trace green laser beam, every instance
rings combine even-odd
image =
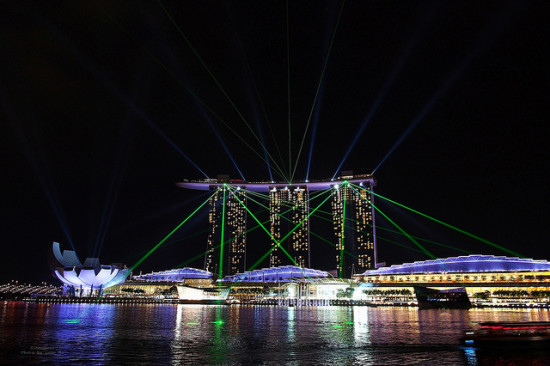
[[[500,250],[518,257],[525,258],[525,256],[485,239],[442,221],[416,210],[378,194],[363,187],[358,187],[376,196],[419,215],[442,225],[458,232],[462,234],[477,240]]]
[[[339,277],[343,279],[344,266],[344,262],[343,253],[345,242],[345,216],[346,208],[347,190],[348,184],[345,182],[343,185],[344,192],[343,193],[344,198],[343,202],[342,219],[341,240],[340,255],[340,270]]]
[[[180,268],[186,266],[187,264],[192,262],[207,254],[209,250],[207,250],[191,258],[176,266],[176,267]],[[257,224],[249,229],[247,231],[236,236],[235,239],[239,238],[257,229],[261,226]],[[224,245],[228,244],[229,243],[234,239],[231,238],[224,241]],[[220,248],[221,244],[214,246],[213,250],[216,250]],[[267,220],[263,222],[264,225],[270,222]]]
[[[330,198],[331,198],[334,193],[332,190],[322,192],[325,193],[330,192],[331,194],[326,198],[313,210],[295,227],[281,240],[281,242],[287,238],[294,231],[301,225],[303,221],[307,219],[320,207]],[[257,261],[249,268],[249,272],[255,268],[273,251],[275,247],[272,247]]]
[[[290,209],[278,215],[284,219],[289,222],[293,222],[292,220],[285,216],[284,215],[293,209],[293,204],[288,206],[292,206]],[[327,243],[329,243],[332,247],[336,247],[333,243],[309,230],[309,234],[310,233],[319,238]],[[314,197],[310,197],[309,201],[313,200],[313,199],[317,198],[326,193],[326,191],[323,191],[319,193]],[[354,258],[358,257],[349,252],[344,249],[343,253]],[[268,196],[259,194],[257,192],[247,191],[246,191],[264,198],[268,198]],[[268,208],[257,201],[253,199],[251,199],[251,200],[268,209]],[[261,258],[261,262],[262,261],[272,252],[268,252],[265,256]],[[323,219],[329,221],[328,219],[322,218]],[[264,224],[268,222],[270,221],[265,221]],[[345,223],[344,221],[344,225],[345,227]],[[312,214],[314,214],[313,211]]]
[[[419,243],[409,234],[384,213],[381,210],[365,197],[362,197],[359,193],[359,197],[360,196],[366,200],[370,205],[385,218],[401,232],[412,242],[419,248],[423,251],[422,252],[430,258],[434,259],[438,257],[436,257]],[[356,189],[353,186],[352,189]],[[369,192],[368,189],[367,192]]]
[[[285,216],[285,214],[289,212],[294,208],[292,207],[287,210],[277,215],[288,222],[294,223],[291,219]],[[312,234],[318,238],[329,244],[333,247],[335,247],[335,245],[331,242],[315,233],[310,230],[309,229],[309,233]],[[268,207],[253,199],[249,196],[248,197],[250,200],[267,209],[269,209]],[[344,249],[344,254],[356,259],[358,257],[357,256],[345,250]],[[323,218],[321,218],[321,219],[332,222],[331,220]],[[267,220],[262,224],[266,224],[271,220]],[[352,220],[358,222],[360,222],[357,220]],[[307,201],[311,201],[311,199]],[[348,221],[350,220],[348,217]],[[252,191],[249,192],[253,193]],[[345,226],[348,227],[349,229],[349,226]]]
[[[450,249],[467,254],[472,254],[472,252],[453,246],[435,241],[417,236],[411,235],[413,238],[421,241],[427,243]],[[401,232],[380,226],[377,225],[376,228],[384,231],[387,231],[401,235],[405,235],[401,233]],[[316,218],[329,222],[332,222],[332,220],[328,218],[317,215]],[[359,223],[361,221],[348,217],[346,221],[350,221]],[[320,210],[318,212],[328,215],[332,216],[332,213]],[[369,234],[371,232],[359,231],[361,233]],[[350,226],[345,226],[348,228],[353,228]],[[372,226],[371,224],[367,224],[368,226]],[[377,238],[379,237],[377,234]]]
[[[284,215],[289,212],[294,208],[292,207],[287,210],[277,215],[288,222],[294,222],[289,218]],[[329,244],[333,247],[335,247],[334,243],[333,243],[326,239],[313,232],[310,230],[308,230],[309,232],[318,238]],[[249,199],[254,202],[268,209],[268,207],[255,200],[250,198],[250,196],[249,195]],[[357,258],[358,257],[349,252],[344,250],[344,253],[355,258]],[[332,220],[320,217],[316,215],[312,215],[328,222],[332,222]],[[353,220],[349,218],[346,220],[348,221],[352,220],[353,221],[360,222],[357,220]],[[266,224],[271,220],[267,220],[262,224]],[[347,228],[351,228],[350,226],[346,226]],[[311,198],[310,200],[307,201],[311,201]]]
[[[260,221],[248,208],[231,190],[230,191],[237,200],[247,211],[253,218],[261,227],[271,238],[290,260],[296,265],[296,263],[294,259],[290,255],[271,234]]]
[[[456,251],[467,254],[472,254],[472,252],[453,246],[435,241],[429,239],[411,235],[415,239],[429,244],[433,244],[442,247],[455,250]],[[395,230],[376,225],[376,229],[387,231],[404,236],[404,234],[399,231]],[[314,216],[317,218],[323,220],[327,222],[332,222],[332,220],[321,216]],[[361,221],[348,217],[346,221],[359,222]],[[361,230],[359,233],[370,234],[370,232],[366,232]],[[354,228],[348,225],[347,228]],[[378,234],[377,239],[381,237]],[[326,214],[330,214],[331,213],[323,212]],[[418,252],[422,252],[419,249]],[[348,255],[352,255],[349,252]],[[388,241],[389,239],[385,240]],[[370,226],[372,225],[367,225]]]
[[[215,193],[209,197],[198,207],[186,218],[178,225],[166,236],[148,252],[135,264],[131,267],[128,273],[130,273],[146,259],[172,235],[184,224],[201,208],[209,201],[211,197],[213,197]]]
[[[465,251],[458,248],[447,245],[426,239],[410,235],[414,238],[423,241],[457,250],[466,253],[470,254],[470,252]],[[310,231],[310,233],[327,243],[334,247],[336,246],[333,243],[322,237]],[[398,231],[376,226],[378,228],[402,235],[405,235]],[[328,222],[333,222],[330,219],[318,216],[315,216],[318,218]],[[351,253],[350,252],[344,251],[345,254],[354,258],[358,257]],[[355,220],[348,217],[347,221],[361,222],[359,220]],[[371,232],[357,231],[360,233],[368,234]],[[413,249],[421,254],[423,252],[417,249]],[[397,244],[409,248],[407,246],[393,242]],[[352,229],[354,228],[350,226],[345,227]],[[381,237],[378,234],[377,239]],[[385,239],[386,241],[390,241],[389,239]]]
[[[256,192],[250,191],[245,189],[244,191],[248,193],[248,198],[253,202],[264,208],[268,211],[271,211],[271,208],[250,197],[252,195],[257,196],[263,199],[267,199],[271,198],[267,195],[263,195]],[[287,220],[290,220],[287,218],[283,216],[296,208],[292,201],[281,201],[281,205],[279,206],[285,206],[289,209],[281,213],[277,213],[276,215],[283,218]],[[317,198],[322,194],[318,194],[313,197],[309,196],[311,197],[307,200],[308,203],[312,201],[312,200]]]
[[[223,260],[224,239],[225,223],[225,211],[226,201],[225,203],[226,195],[226,186],[224,183],[223,191],[222,212],[222,226],[221,230],[220,251],[220,257],[219,274],[219,278],[222,278]]]
[[[330,194],[317,208],[310,213],[304,218],[292,229],[281,239],[281,243],[285,240],[296,230],[300,227],[302,223],[306,220],[316,211],[318,207],[323,204],[331,197],[333,193]]]
[[[261,198],[269,200],[270,199],[270,195],[266,195],[259,192],[250,191],[245,189],[246,192]],[[309,202],[323,195],[325,191],[319,191],[314,194],[310,194],[309,197],[308,202]],[[291,201],[281,201],[288,207],[294,206],[293,205]]]
[[[199,235],[204,234],[209,230],[207,228],[206,230],[202,230],[194,233],[182,238],[171,241],[165,243],[164,248],[182,242],[189,240],[191,238],[195,237]],[[134,253],[128,257],[124,258],[123,262],[127,262],[131,260],[129,259],[136,258],[140,258],[143,254],[147,252],[147,250],[145,250],[135,253]],[[181,267],[181,265],[179,265],[175,267]]]
[[[414,239],[419,240],[426,243],[432,244],[467,254],[472,254],[472,252],[453,246],[446,244],[434,241],[429,239],[411,235]],[[404,234],[399,231],[395,230],[376,225],[376,229],[390,232],[404,236]],[[316,218],[323,220],[327,222],[332,222],[332,220],[328,218],[317,215]],[[348,217],[346,221],[359,222],[361,221]],[[332,213],[320,210],[318,211],[328,215],[332,215]],[[359,231],[361,233],[369,234],[371,232]],[[348,228],[354,228],[349,226],[345,226]],[[377,239],[381,237],[378,234]],[[418,252],[422,252],[418,250]],[[388,241],[389,239],[385,240]],[[372,225],[367,225],[370,226]]]
[[[176,266],[176,267],[181,268],[207,254],[208,250],[207,250],[191,258]],[[238,238],[260,228],[260,224],[256,224],[256,225],[252,227],[243,233],[239,234],[234,238]],[[229,243],[234,239],[228,239],[224,241],[224,245]],[[271,220],[269,219],[261,223],[264,225],[268,224]],[[293,209],[291,208],[282,213],[283,215],[291,211]],[[219,244],[212,249],[216,250],[220,248],[221,244]],[[194,234],[187,237],[189,238],[195,236],[198,234]],[[248,193],[255,193],[257,192],[248,191],[244,190]],[[209,230],[205,230],[200,233],[203,233]],[[257,202],[253,198],[252,201]],[[176,241],[175,243],[180,241]]]
[[[335,244],[310,230],[308,230],[309,233],[325,242],[329,244],[334,248],[336,247]],[[287,222],[294,223],[291,219],[284,215],[293,209],[291,207],[290,209],[280,214],[276,214],[279,216],[283,219],[287,221]],[[345,250],[342,252],[348,256],[353,257],[351,258],[357,259],[357,256]],[[332,220],[321,218],[322,219],[327,221],[332,222]],[[258,203],[258,202],[252,199],[250,199],[254,202]],[[346,226],[347,228],[351,228],[350,226]],[[264,224],[268,222],[270,221],[265,221]],[[359,221],[355,220],[353,220],[357,222]],[[350,220],[348,217],[348,221]],[[318,216],[313,215],[316,217]],[[363,233],[362,231],[359,232]]]

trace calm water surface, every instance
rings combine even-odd
[[[168,365],[404,365],[530,365],[550,365],[550,350],[536,349],[528,352],[513,350],[484,351],[460,346],[459,338],[472,322],[489,321],[515,321],[538,320],[550,321],[549,310],[483,309],[459,310],[419,310],[415,308],[385,307],[309,307],[179,305],[35,304],[19,302],[1,302],[0,307],[0,364],[11,365],[19,364]]]

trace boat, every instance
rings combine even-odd
[[[546,347],[550,344],[550,322],[543,321],[541,322],[485,322],[479,323],[477,328],[466,332],[464,337],[461,340],[464,345],[470,347],[488,347],[492,346],[499,347],[522,346],[533,347],[537,347],[541,346]]]
[[[419,309],[437,309],[441,308],[460,309],[468,309],[472,307],[472,305],[464,288],[441,289],[427,288],[429,287],[414,286],[414,289],[418,304]]]
[[[189,304],[225,304],[229,294],[230,288],[228,287],[204,287],[200,288],[181,284],[177,286],[179,302]]]

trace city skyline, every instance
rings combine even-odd
[[[492,3],[427,1],[400,3],[325,1],[318,3],[229,1],[223,4],[165,1],[124,5],[101,0],[90,3],[41,3],[26,0],[3,2],[0,6],[0,38],[5,50],[0,56],[1,163],[2,203],[0,232],[7,262],[0,274],[0,280],[53,281],[45,259],[54,240],[84,257],[98,257],[104,262],[134,265],[209,198],[209,192],[185,190],[176,185],[184,179],[201,180],[224,174],[245,181],[303,182],[336,177],[341,171],[370,172],[377,180],[374,212],[378,260],[389,265],[430,258],[474,254],[512,255],[507,250],[530,258],[547,259],[546,213],[550,206],[549,131],[550,75],[545,51],[550,41],[547,5],[541,1],[513,1]],[[144,272],[187,266],[202,268],[208,239],[208,202],[135,269]],[[333,232],[329,200],[314,215],[327,225],[308,226],[311,268],[334,270]],[[261,257],[271,246],[269,235],[261,228],[247,234],[247,243],[261,243],[249,248],[248,259]],[[410,208],[485,240],[480,241],[414,212]],[[261,219],[269,222],[268,209],[262,208]],[[259,266],[269,266],[269,256]]]

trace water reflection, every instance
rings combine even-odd
[[[550,355],[549,350],[545,347],[521,348],[515,349],[513,348],[509,349],[505,346],[497,348],[491,349],[481,349],[469,347],[464,347],[464,353],[467,366],[489,366],[512,365],[550,365]]]
[[[472,322],[491,321],[549,321],[548,310],[484,309],[458,310],[421,310],[403,307],[301,307],[247,306],[59,304],[54,305],[5,302],[0,305],[0,353],[4,356],[0,364],[42,363],[58,364],[88,363],[101,365],[128,364],[232,364],[237,365],[256,364],[375,365],[415,364],[462,365],[507,364],[511,362],[550,364],[550,360],[546,350],[521,354],[513,351],[500,352],[461,347],[459,338]]]

